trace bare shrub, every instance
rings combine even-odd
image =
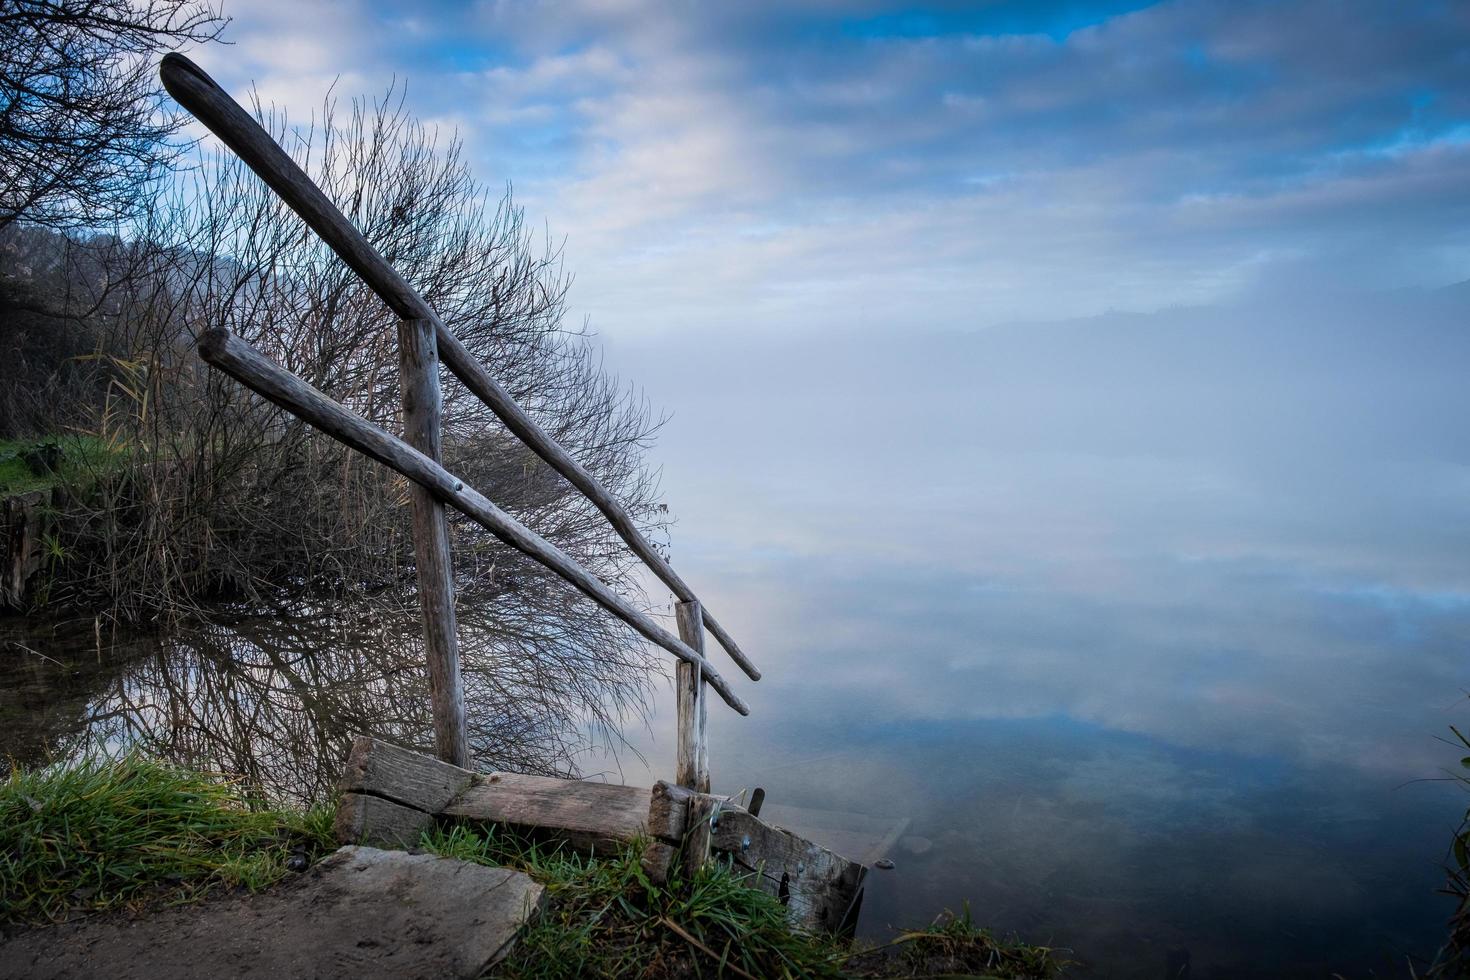
[[[64,520],[66,561],[58,564],[47,595],[52,601],[107,602],[120,620],[192,613],[202,601],[227,598],[257,607],[290,595],[375,594],[381,602],[411,603],[412,558],[406,487],[401,477],[328,439],[204,365],[191,349],[202,330],[224,325],[326,393],[388,429],[398,430],[396,321],[384,305],[231,154],[209,154],[155,206],[137,238],[112,244],[113,289],[98,316],[108,380],[83,429],[115,449],[114,467],[71,502]],[[566,277],[556,246],[536,242],[509,193],[492,197],[471,178],[456,138],[441,142],[389,99],[355,103],[344,119],[329,105],[320,124],[300,132],[265,114],[264,123],[531,414],[612,491],[651,533],[662,529],[656,479],[643,458],[658,425],[643,399],[603,372],[584,332],[564,325]],[[481,648],[536,675],[550,709],[570,698],[610,733],[639,697],[657,663],[638,638],[571,587],[467,521],[452,529],[462,606],[490,612]],[[646,604],[632,558],[595,509],[520,444],[475,398],[446,376],[444,451],[448,466],[637,604]]]
[[[172,140],[182,119],[163,97],[152,64],[157,53],[216,38],[226,23],[211,4],[187,0],[0,0],[0,229],[18,220],[51,227],[98,227],[135,216],[148,206],[153,183],[166,173],[182,147]]]

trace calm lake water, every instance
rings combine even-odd
[[[675,412],[658,450],[676,527],[674,561],[767,674],[738,687],[754,707],[748,719],[711,704],[711,763],[717,791],[764,786],[772,803],[906,819],[893,868],[871,874],[862,927],[873,938],[968,904],[977,922],[1071,949],[1082,976],[1162,978],[1169,950],[1187,949],[1194,977],[1404,975],[1434,953],[1452,904],[1438,894],[1449,835],[1465,812],[1466,794],[1438,777],[1459,758],[1438,736],[1470,716],[1470,454],[1463,299],[1439,294],[1261,311],[1200,311],[958,335],[858,336],[845,348],[785,337],[738,345],[689,340],[610,344],[609,358]],[[329,789],[351,731],[422,743],[427,719],[417,654],[399,618],[281,615],[159,635],[113,638],[85,622],[45,631],[1,624],[0,741],[15,760],[35,764],[85,739],[135,742],[249,775],[286,799],[312,799]],[[587,773],[643,785],[672,771],[671,696],[664,689],[616,758],[574,737],[564,750]],[[470,681],[476,747],[487,756],[524,729],[487,661]],[[494,612],[464,610],[467,645]]]

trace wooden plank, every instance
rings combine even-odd
[[[391,848],[411,847],[418,844],[422,835],[435,821],[431,814],[380,797],[352,792],[341,794],[334,820],[334,833],[339,843]]]
[[[384,798],[429,814],[438,813],[459,795],[470,783],[473,777],[471,772],[417,752],[366,736],[359,736],[354,740],[339,787],[342,792],[366,794]]]
[[[663,885],[668,882],[675,864],[679,850],[675,845],[655,840],[646,844],[640,860],[643,871],[654,884]]]
[[[748,715],[750,709],[703,657],[642,613],[588,571],[422,453],[346,408],[279,366],[243,340],[222,329],[207,330],[198,342],[199,355],[253,390],[345,444],[382,463],[430,490],[440,500],[455,507],[491,531],[496,537],[550,569],[649,640],[683,660],[699,665],[705,679],[739,714]]]
[[[659,779],[649,793],[648,812],[648,833],[650,837],[659,837],[677,844],[684,839],[684,831],[689,819],[689,802],[694,796],[694,791]]]
[[[447,367],[498,416],[513,433],[589,499],[632,550],[683,601],[692,601],[696,595],[643,535],[625,509],[585,468],[532,420],[438,317],[434,310],[371,245],[268,133],[203,70],[181,54],[169,53],[160,62],[160,77],[169,94],[227,144],[403,320],[427,320],[434,325],[439,351]],[[736,663],[754,681],[762,676],[734,641],[706,610],[703,621]]]
[[[728,801],[723,797],[696,793],[691,796],[687,805],[687,829],[683,844],[683,865],[687,873],[691,874],[708,863],[712,856],[711,843],[713,827],[723,813]]]
[[[725,808],[709,826],[709,850],[712,855],[726,855],[736,865],[754,873],[750,884],[780,898],[787,907],[789,920],[797,927],[813,931],[842,932],[852,928],[867,868],[781,828],[773,826],[739,808]]]
[[[647,836],[651,792],[643,788],[503,772],[477,776],[457,798],[438,811],[442,816],[492,822],[522,829],[543,831],[604,854],[614,851],[627,842]]]
[[[677,753],[675,775],[677,784],[707,794],[710,789],[707,744],[707,708],[699,666],[681,661],[676,667]],[[699,600],[676,603],[675,612],[680,639],[702,656],[704,652],[704,631]]]
[[[445,508],[426,487],[410,483],[414,547],[437,752],[441,760],[462,767],[470,766],[464,697],[457,638],[452,558]],[[441,420],[442,404],[434,326],[429,320],[417,319],[399,321],[400,385],[405,441],[437,464],[441,459]]]

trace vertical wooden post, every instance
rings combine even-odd
[[[432,713],[438,758],[461,768],[469,768],[464,699],[460,668],[454,603],[455,599],[448,527],[444,506],[422,485],[409,483],[413,512],[413,532],[418,584],[428,664]],[[441,453],[441,397],[435,327],[430,319],[407,319],[399,321],[400,384],[406,442],[438,463]]]
[[[707,707],[703,679],[698,666],[680,660],[676,668],[677,718],[678,737],[677,742],[676,783],[701,793],[710,792],[710,780],[706,737]],[[704,650],[704,626],[701,605],[698,600],[677,603],[675,609],[679,635],[682,641],[702,655]]]

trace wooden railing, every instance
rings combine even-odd
[[[678,727],[676,782],[703,792],[709,792],[705,683],[742,716],[750,710],[704,656],[704,630],[708,630],[752,681],[761,675],[731,637],[637,527],[625,507],[511,398],[409,283],[374,248],[251,115],[188,58],[172,53],[163,58],[159,71],[167,92],[238,155],[397,315],[404,438],[396,437],[323,394],[225,329],[208,330],[200,339],[199,352],[207,362],[339,441],[399,472],[411,481],[415,556],[428,662],[436,746],[440,759],[465,768],[469,762],[454,613],[454,591],[445,506],[453,507],[567,581],[640,634],[679,659],[676,679]],[[445,469],[440,462],[441,400],[439,360],[525,444],[594,504],[628,546],[675,595],[678,636],[672,635],[557,548]]]

